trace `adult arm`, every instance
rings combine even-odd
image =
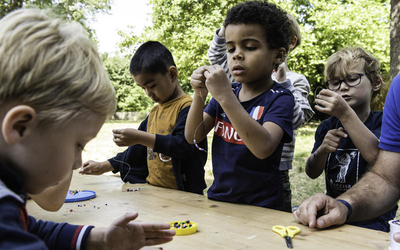
[[[353,206],[353,213],[349,220],[350,221],[360,221],[374,218],[392,209],[396,204],[400,197],[400,153],[383,150],[381,150],[376,162],[370,171],[364,175],[364,177],[349,190],[338,198],[339,199],[347,200]]]
[[[348,220],[350,222],[362,221],[374,218],[392,209],[396,204],[400,196],[400,153],[396,152],[381,150],[377,160],[371,170],[364,175],[359,182],[346,192],[337,198],[347,201],[352,207],[352,213]],[[325,228],[334,225],[339,225],[345,223],[349,212],[346,206],[341,202],[322,194],[317,194],[304,201],[294,213],[296,221],[310,227]],[[317,217],[320,213],[323,216]]]

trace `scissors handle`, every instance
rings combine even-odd
[[[300,228],[295,226],[289,226],[285,228],[287,229],[286,230],[289,237],[293,238],[294,236],[295,235],[299,233],[300,233]]]
[[[286,227],[278,225],[272,227],[273,231],[277,233],[283,237],[287,236]]]

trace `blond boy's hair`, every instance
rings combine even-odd
[[[296,37],[297,39],[297,41],[294,47],[293,47],[291,51],[292,51],[301,44],[302,39],[301,36],[301,32],[300,27],[297,21],[294,16],[288,13],[287,14],[288,19],[289,21],[291,34],[290,39],[291,41],[293,37]]]
[[[55,17],[48,11],[44,11],[34,8],[17,10],[5,16],[0,22],[0,107],[9,102],[27,105],[35,109],[38,122],[44,125],[59,125],[78,116],[84,116],[93,112],[101,116],[108,117],[115,113],[116,104],[115,91],[104,69],[96,48],[81,25],[74,22],[69,23]]]
[[[383,83],[382,77],[380,73],[380,64],[379,59],[369,52],[363,48],[359,47],[350,47],[348,48],[344,48],[331,55],[328,59],[326,64],[324,73],[326,81],[330,79],[334,78],[339,75],[344,77],[349,75],[348,69],[355,64],[362,64],[363,66],[364,72],[370,81],[373,86]],[[380,92],[381,88],[373,93],[373,98]]]

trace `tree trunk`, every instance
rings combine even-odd
[[[400,0],[391,0],[391,14],[390,37],[390,81],[391,83],[393,79],[400,71]]]

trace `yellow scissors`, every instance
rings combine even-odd
[[[282,236],[285,240],[288,248],[293,248],[292,238],[297,234],[300,232],[300,228],[295,226],[290,226],[286,227],[278,225],[276,225],[272,228],[274,232],[275,232]]]

